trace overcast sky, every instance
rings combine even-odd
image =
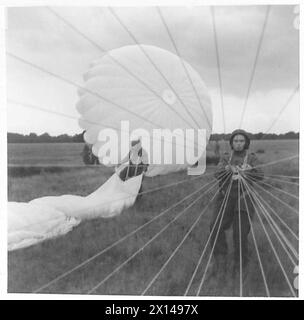
[[[295,17],[293,6],[279,6],[271,6],[271,8],[244,119],[243,128],[251,132],[266,131],[273,121],[298,83],[299,55],[299,34],[292,24]],[[102,55],[99,50],[62,22],[45,7],[29,8],[8,8],[7,50],[48,70],[83,85],[82,76],[88,68],[90,62]],[[238,127],[265,14],[266,6],[249,6],[239,7],[216,7],[215,12],[221,68],[227,133]],[[223,132],[219,85],[210,7],[180,8],[162,8],[162,12],[182,57],[197,70],[209,89],[213,107],[213,132]],[[76,88],[59,80],[8,57],[7,62],[7,76],[8,98],[35,105],[56,112],[61,112],[79,118],[75,106],[78,99]],[[122,28],[107,8],[64,8],[53,8],[86,35],[107,50],[135,43]],[[23,133],[35,132],[39,134],[47,132],[53,135],[64,133],[72,134],[81,132],[77,120],[65,118],[57,115],[19,106],[8,104],[8,131]],[[174,48],[155,8],[121,8],[115,8],[117,14],[140,43],[158,46],[175,53]],[[274,132],[299,131],[299,96],[296,94],[271,131]]]

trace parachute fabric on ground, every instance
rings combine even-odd
[[[72,228],[80,223],[80,220],[73,218],[68,219],[64,213],[48,206],[28,203],[8,202],[8,250],[13,250],[23,248],[40,242],[44,240],[58,236],[69,232]]]
[[[48,196],[35,199],[27,203],[13,202],[8,202],[8,250],[14,250],[26,247],[40,242],[44,240],[65,234],[78,224],[83,220],[97,218],[97,217],[108,218],[112,217],[121,213],[123,209],[133,205],[138,194],[142,179],[142,175],[137,176],[126,181],[122,182],[116,172],[102,185],[94,192],[85,197],[73,195],[52,196]]]
[[[115,173],[102,185],[97,190],[85,197],[72,195],[52,196],[39,198],[31,201],[30,203],[49,206],[65,213],[66,216],[82,220],[100,217],[107,218],[119,214],[123,208],[133,205],[139,190],[142,177],[142,175],[135,177],[124,182],[120,180],[119,176]]]

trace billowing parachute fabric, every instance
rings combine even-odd
[[[53,237],[64,234],[71,230],[75,226],[81,221],[74,218],[69,218],[62,212],[50,206],[27,203],[9,202],[8,205],[8,250],[13,250],[23,248]]]
[[[143,128],[148,131],[151,138],[153,129],[159,129],[164,128],[172,131],[176,129],[198,129],[206,129],[206,139],[208,140],[211,134],[212,118],[211,102],[208,91],[199,74],[186,62],[179,57],[168,51],[157,47],[145,45],[134,45],[120,48],[110,51],[98,60],[91,64],[89,71],[84,75],[85,89],[79,89],[80,98],[77,104],[77,109],[81,115],[79,124],[85,131],[84,138],[88,143],[93,144],[93,153],[100,158],[101,163],[104,155],[101,151],[104,142],[98,140],[98,136],[101,130],[107,126],[119,129],[121,124],[121,120],[128,120],[130,125],[130,132],[139,128]],[[188,165],[192,165],[198,160],[193,158],[189,162],[184,164],[156,165],[150,164],[146,176],[154,176],[160,174],[164,174],[186,168]],[[142,138],[142,145],[151,157],[150,147],[151,140]],[[171,145],[173,155],[175,155],[177,144],[174,139]],[[118,148],[119,160],[125,156]],[[194,148],[199,139],[194,135]],[[118,134],[124,135],[123,131]]]
[[[170,130],[179,129],[206,129],[206,139],[210,137],[212,120],[211,104],[207,89],[197,72],[188,64],[175,55],[165,50],[151,46],[141,46],[157,67],[157,70],[146,57],[139,46],[126,46],[109,52],[92,64],[89,70],[84,76],[86,90],[80,90],[77,109],[81,115],[80,126],[86,131],[84,137],[87,143],[93,144],[93,152],[102,160],[105,155],[101,152],[104,142],[98,140],[100,130],[106,127],[120,128],[120,120],[129,120],[130,132],[136,129],[143,128],[151,134],[153,129],[165,128]],[[119,177],[119,172],[124,169],[123,164],[104,184],[94,192],[86,197],[71,195],[52,196],[35,199],[27,203],[12,202],[8,204],[8,249],[12,250],[25,247],[53,237],[65,234],[84,219],[89,219],[98,217],[107,218],[121,213],[123,209],[133,205],[140,189],[143,174],[122,181]],[[146,176],[154,176],[160,174],[165,174],[186,168],[189,164],[154,164],[150,162]],[[171,140],[172,154],[176,152],[177,145],[176,140]],[[144,144],[148,141],[142,138],[142,145],[149,155],[150,148]],[[120,155],[121,149],[118,144],[119,159],[123,158],[125,154]],[[193,164],[198,160],[194,156],[189,162]],[[197,144],[199,140],[195,136],[191,139]],[[188,69],[186,74],[183,65]],[[185,152],[185,145],[181,151]],[[114,62],[113,58],[120,63]]]
[[[40,242],[44,240],[66,234],[76,226],[83,220],[90,219],[98,217],[107,218],[120,214],[123,209],[133,205],[138,194],[142,179],[142,174],[123,182],[115,172],[101,187],[86,197],[72,195],[52,196],[43,197],[35,199],[27,203],[13,202],[8,202],[8,250],[14,250],[26,247]]]

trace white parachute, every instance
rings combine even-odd
[[[40,242],[44,240],[65,234],[80,223],[82,220],[95,218],[98,217],[109,218],[118,214],[124,209],[133,205],[138,194],[142,179],[142,175],[130,179],[124,182],[120,180],[119,176],[115,173],[102,185],[94,192],[85,197],[73,195],[49,196],[35,199],[27,203],[13,202],[8,202],[8,250],[13,250],[23,248]]]
[[[105,155],[104,142],[98,139],[100,133],[105,127],[116,128],[121,138],[117,142],[122,143],[125,134],[129,134],[129,132],[121,130],[121,120],[127,120],[129,124],[129,131],[136,133],[137,138],[143,130],[148,133],[148,137],[144,135],[141,138],[143,147],[152,159],[152,148],[151,138],[155,129],[176,130],[184,132],[188,129],[206,129],[206,140],[200,142],[198,134],[179,142],[182,134],[176,135],[177,139],[172,139],[172,142],[164,138],[154,139],[153,143],[161,139],[172,152],[164,153],[162,163],[156,165],[152,160],[148,170],[147,176],[153,176],[159,174],[164,174],[182,169],[194,164],[203,154],[205,150],[205,144],[211,135],[212,117],[211,100],[207,89],[199,74],[185,61],[168,51],[157,47],[145,45],[133,45],[112,50],[99,59],[92,63],[90,68],[84,76],[85,87],[79,90],[80,98],[77,104],[77,109],[81,115],[80,126],[86,131],[84,135],[85,141],[93,145],[93,152],[103,162]],[[196,151],[184,164],[178,164],[174,159],[177,151],[185,154],[192,149]],[[118,159],[123,158],[128,151],[128,146],[124,150],[118,145]],[[171,160],[165,158],[172,156],[174,160],[168,165]],[[199,143],[201,148],[196,150]],[[189,145],[189,141],[194,143]]]
[[[81,115],[80,126],[86,131],[84,137],[87,143],[93,144],[93,152],[102,160],[106,156],[103,152],[104,142],[99,140],[99,131],[107,126],[114,128],[120,128],[122,120],[128,120],[130,125],[130,131],[144,128],[151,136],[153,129],[165,128],[171,130],[177,129],[198,128],[205,129],[207,140],[211,133],[212,115],[210,98],[206,86],[197,72],[187,63],[175,55],[163,49],[147,45],[143,46],[128,46],[110,51],[98,60],[91,64],[90,68],[84,76],[85,84],[84,88],[79,91],[80,98],[77,104],[77,109]],[[66,233],[84,219],[89,219],[99,217],[110,217],[121,213],[123,209],[134,204],[142,181],[142,174],[124,181],[119,178],[118,174],[123,166],[92,194],[85,197],[70,195],[55,196],[38,198],[26,203],[12,202],[8,204],[8,249],[13,250],[37,243],[43,240]],[[176,171],[185,168],[190,164],[194,164],[202,154],[198,154],[187,163],[181,164],[173,164],[149,165],[147,175],[152,176]],[[142,147],[149,153],[148,139],[142,138]],[[178,147],[176,140],[172,140],[171,145],[174,154]],[[120,160],[124,155],[121,146],[117,145]],[[192,149],[199,142],[198,137],[193,136],[194,143]],[[186,144],[183,150],[178,150],[185,152]],[[120,135],[124,134],[120,129]]]

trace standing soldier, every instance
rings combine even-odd
[[[234,272],[240,267],[240,241],[241,243],[242,264],[245,269],[248,263],[248,235],[250,231],[250,225],[245,200],[246,202],[251,220],[255,211],[247,192],[243,192],[239,184],[240,174],[246,177],[246,173],[256,174],[259,179],[263,179],[263,174],[261,170],[255,167],[258,163],[256,155],[248,152],[250,141],[247,133],[243,130],[236,130],[231,134],[230,141],[231,153],[225,152],[219,162],[215,175],[218,180],[226,173],[230,174],[231,178],[222,183],[220,179],[219,186],[220,190],[217,196],[212,221],[210,226],[211,236],[211,247],[214,247],[213,256],[214,254],[214,263],[215,271],[221,273],[226,273],[228,249],[226,237],[226,232],[232,225],[233,233],[234,257]],[[232,183],[230,193],[227,199],[227,204],[222,208],[225,210],[220,210],[228,187],[232,178]],[[239,223],[239,195],[240,197],[240,226]],[[239,228],[241,231],[241,238],[239,235]]]

